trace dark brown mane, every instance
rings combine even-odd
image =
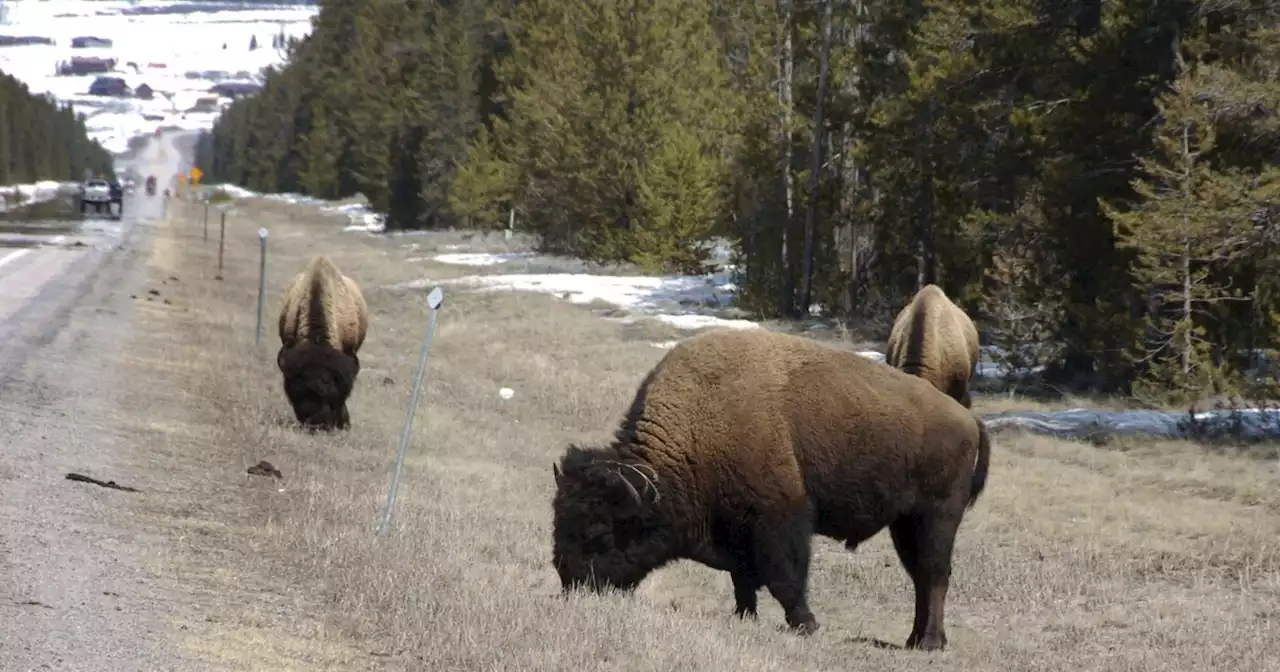
[[[328,337],[331,326],[327,324],[327,316],[325,308],[326,299],[332,299],[326,296],[326,275],[317,269],[311,274],[306,321],[307,333],[307,340],[314,344],[324,344],[328,342]]]

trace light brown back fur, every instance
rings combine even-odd
[[[279,318],[279,333],[282,344],[287,348],[312,338],[312,331],[323,329],[324,334],[316,334],[322,342],[338,350],[351,354],[359,350],[365,340],[368,324],[368,307],[357,283],[341,273],[331,259],[324,254],[312,258],[304,270],[296,275],[286,290]],[[313,297],[316,287],[321,291]]]
[[[975,325],[965,312],[952,302],[938,286],[931,284],[920,289],[896,317],[887,345],[886,363],[928,381],[938,389],[954,398],[967,408],[971,406],[969,387],[977,365],[979,356],[979,338]]]
[[[707,497],[728,509],[745,508],[747,493],[785,508],[810,498],[819,509],[818,533],[858,541],[862,531],[853,510],[866,502],[849,494],[874,492],[889,497],[966,498],[979,441],[979,427],[973,415],[922,380],[852,353],[832,348],[807,338],[759,330],[711,330],[682,341],[655,367],[618,433],[618,446],[644,452],[643,459],[662,473],[677,474],[685,489],[681,496]],[[911,508],[908,501],[890,508]],[[876,530],[889,521],[875,521]]]

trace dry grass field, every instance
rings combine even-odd
[[[204,627],[186,645],[235,667],[270,669],[565,670],[1162,670],[1280,670],[1280,468],[1277,463],[1176,442],[1121,441],[1106,448],[1011,433],[996,434],[989,487],[960,529],[947,614],[949,649],[937,655],[902,650],[913,612],[910,586],[885,533],[852,553],[822,538],[815,539],[810,603],[823,627],[812,639],[788,634],[778,605],[762,592],[759,622],[735,622],[730,576],[686,561],[654,573],[633,596],[558,598],[559,584],[550,562],[551,465],[569,441],[606,441],[644,374],[664,354],[649,342],[680,338],[681,333],[659,323],[624,324],[545,295],[446,291],[390,537],[374,538],[426,323],[425,290],[392,289],[391,285],[425,277],[433,281],[479,271],[421,259],[459,234],[378,237],[341,232],[342,221],[303,206],[244,200],[229,220],[224,272],[218,280],[216,232],[204,244],[198,217],[174,204],[173,221],[158,233],[149,263],[155,289],[140,339],[128,347],[139,377],[172,392],[146,419],[166,435],[154,452],[191,494],[186,505],[154,510],[150,524],[181,537],[183,550],[162,573],[204,585],[218,600]],[[284,284],[315,253],[326,253],[363,287],[372,315],[347,433],[309,435],[295,430],[275,364],[275,318]],[[270,227],[265,334],[261,350],[254,349],[258,225]],[[244,473],[263,458],[284,471],[282,481]]]

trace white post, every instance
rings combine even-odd
[[[257,322],[255,344],[258,348],[261,346],[263,327],[264,295],[265,291],[265,271],[267,248],[268,229],[262,226],[258,231],[258,235],[260,239],[260,267],[258,289]]]

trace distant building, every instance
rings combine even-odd
[[[122,78],[116,77],[99,77],[90,85],[88,93],[91,95],[101,96],[120,97],[128,96],[131,92],[130,88]]]
[[[197,99],[194,105],[186,111],[191,112],[211,113],[219,110],[218,98],[213,96],[207,96]]]
[[[220,82],[209,89],[210,92],[229,98],[236,98],[247,95],[251,95],[262,90],[262,86],[256,83],[248,82]]]
[[[71,48],[109,48],[113,46],[113,42],[109,39],[90,36],[74,37],[71,43]]]
[[[36,36],[20,36],[0,35],[0,47],[9,46],[51,45],[55,44],[52,38]]]
[[[117,59],[92,57],[77,57],[72,58],[69,63],[65,62],[59,65],[59,75],[82,75],[111,72],[117,64]]]

